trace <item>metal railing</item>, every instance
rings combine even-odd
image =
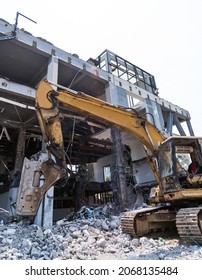
[[[145,71],[139,67],[136,66],[128,61],[113,53],[108,50],[106,50],[98,56],[96,60],[97,64],[97,66],[107,72],[125,80],[132,84],[137,85],[137,86],[146,90],[156,95],[158,94],[158,91],[156,85],[154,76]]]

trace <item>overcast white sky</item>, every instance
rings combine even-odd
[[[19,17],[19,28],[23,28],[31,33],[35,36],[40,36],[66,51],[72,53],[77,53],[81,59],[87,60],[90,57],[96,58],[103,50],[108,49],[147,71],[155,76],[157,86],[161,97],[189,111],[191,115],[191,120],[195,135],[202,135],[202,42],[202,0],[91,0],[59,0],[55,1],[41,0],[5,0],[0,10],[0,17],[14,24],[17,11],[36,21],[37,25]]]

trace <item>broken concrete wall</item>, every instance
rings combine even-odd
[[[148,162],[147,161],[146,154],[143,145],[136,139],[130,135],[126,133],[122,133],[122,135],[123,143],[129,146],[130,146],[131,152],[131,156],[133,164],[133,173],[136,179],[137,183],[143,183],[153,181],[155,180],[153,173]]]
[[[0,156],[0,208],[5,208],[3,209],[9,210],[9,205],[8,201],[9,197],[9,192],[10,178],[11,180],[8,168],[10,168],[10,164],[12,161],[12,160],[8,155],[8,157],[1,155]]]
[[[94,175],[92,176],[94,177],[90,176],[92,183],[93,181],[98,182],[104,182],[104,175],[103,170],[104,166],[111,166],[111,168],[114,164],[114,160],[115,160],[113,155],[109,155],[99,159],[96,163],[89,164],[89,169],[91,169],[91,171],[93,167],[93,172],[94,173],[90,173]]]
[[[131,157],[133,165],[133,174],[137,182],[138,183],[142,183],[149,182],[155,180],[153,173],[148,163],[146,158],[146,154],[142,144],[136,139],[130,135],[126,133],[122,133],[122,141],[123,145],[126,145],[130,147],[131,153]],[[91,181],[103,182],[104,181],[103,172],[103,168],[108,165],[112,167],[114,166],[115,162],[115,157],[114,155],[110,155],[99,159],[96,163],[93,163],[89,165],[89,169],[91,176]],[[108,130],[103,133],[101,137],[109,138],[110,136],[110,131]],[[98,137],[100,136],[95,136]]]

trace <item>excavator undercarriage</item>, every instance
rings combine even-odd
[[[160,206],[155,206],[157,207],[152,207],[144,208],[137,210],[126,212],[123,214],[121,220],[121,224],[122,232],[130,234],[134,236],[142,236],[154,231],[156,231],[160,229],[165,229],[171,227],[169,226],[175,227],[175,222],[176,212],[174,211],[169,211],[166,207]]]
[[[170,232],[178,230],[177,231],[181,239],[189,243],[202,244],[202,207],[183,208],[176,210],[161,206],[157,206],[155,207],[143,208],[139,210],[125,212],[122,216],[121,220],[121,224],[122,232],[138,237],[146,235],[150,233],[162,231]]]

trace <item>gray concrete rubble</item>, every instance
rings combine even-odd
[[[9,219],[9,211],[6,210],[2,208],[0,208],[0,222],[2,223],[6,223]]]
[[[202,247],[195,245],[188,245],[179,240],[177,234],[172,237],[164,236],[157,234],[151,237],[133,238],[127,234],[122,234],[120,227],[120,216],[109,214],[106,208],[100,208],[95,210],[88,211],[89,216],[82,215],[85,209],[83,208],[77,213],[77,217],[73,218],[63,219],[57,222],[50,228],[42,228],[36,225],[25,223],[24,221],[16,222],[12,222],[5,224],[1,215],[0,230],[0,260],[58,260],[71,259],[86,260],[111,259],[158,260],[195,260],[202,259]],[[94,217],[95,213],[97,217]]]

